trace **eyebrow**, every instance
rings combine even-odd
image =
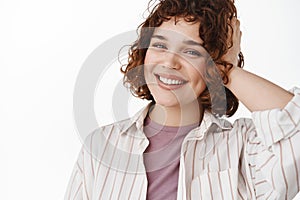
[[[157,38],[158,39],[167,41],[167,38],[161,35],[152,35],[151,39],[152,38]]]
[[[184,44],[196,46],[203,47],[203,46],[202,44],[197,42],[193,40],[184,40],[183,42]],[[154,35],[150,38],[154,38],[166,41],[168,40],[167,38],[161,35]]]
[[[196,46],[203,47],[203,45],[202,44],[197,42],[193,40],[184,40],[183,42],[184,44]]]

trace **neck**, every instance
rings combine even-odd
[[[174,106],[162,106],[164,105],[155,104],[150,108],[149,113],[149,117],[154,121],[157,123],[168,126],[183,126],[190,125],[196,123],[201,123],[202,118],[204,110],[202,105],[197,101],[191,103],[186,105]]]

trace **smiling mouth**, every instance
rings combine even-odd
[[[159,81],[166,85],[172,86],[173,85],[177,86],[181,85],[185,85],[184,84],[188,82],[182,79],[176,78],[174,76],[166,78],[166,77],[161,76],[157,74],[155,74],[155,75]]]

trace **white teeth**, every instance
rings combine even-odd
[[[159,80],[166,84],[171,85],[178,85],[183,84],[183,81],[179,80],[169,79],[162,77],[159,76]]]

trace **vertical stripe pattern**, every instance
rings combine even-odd
[[[225,120],[216,117],[205,111],[201,125],[187,134],[182,145],[179,171],[178,194],[178,200],[202,199],[206,200],[213,199],[217,200],[238,199],[291,199],[300,191],[300,89],[294,88],[295,97],[282,110],[276,109],[261,111],[252,113],[252,119],[240,118],[232,124]],[[136,114],[133,118],[98,128],[87,137],[79,155],[73,170],[65,196],[65,200],[118,200],[145,200],[147,191],[147,178],[143,161],[143,153],[149,143],[138,124],[143,124],[143,120],[148,112],[147,108]]]

